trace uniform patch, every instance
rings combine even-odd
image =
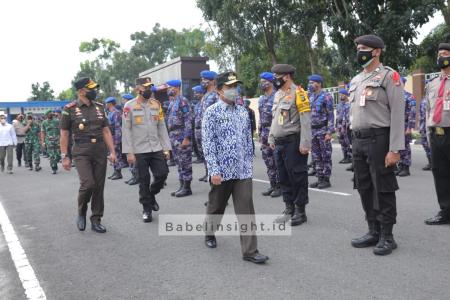
[[[123,111],[124,118],[128,118],[128,115],[130,111],[130,108],[129,107],[125,107]]]
[[[66,105],[65,104],[65,108],[71,108],[75,106],[76,105],[76,101],[72,101],[72,102]]]
[[[394,71],[391,75],[391,79],[393,80],[395,85],[398,86],[400,85],[400,74],[396,71]]]

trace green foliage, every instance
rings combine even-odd
[[[73,87],[71,88],[69,88],[60,92],[58,96],[57,95],[57,99],[62,100],[74,100],[76,97],[76,93]]]
[[[447,24],[443,23],[434,28],[429,34],[421,43],[418,48],[418,54],[416,58],[410,68],[412,70],[416,70],[420,69],[427,73],[440,71],[436,64],[436,61],[439,43],[445,42],[447,36],[450,36],[450,28]]]
[[[32,101],[44,101],[53,100],[55,99],[54,92],[49,83],[49,82],[46,81],[42,83],[42,85],[38,82],[34,84],[33,83],[31,87],[32,89],[31,93],[33,95],[27,100]]]

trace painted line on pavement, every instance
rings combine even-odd
[[[309,190],[317,192],[326,193],[341,196],[352,196],[351,194],[340,192],[332,191],[328,190],[324,190],[313,188],[308,188]],[[253,181],[270,184],[270,182],[266,180],[257,179],[253,178]]]
[[[24,250],[18,238],[2,204],[0,203],[0,226],[4,236],[21,283],[24,289],[27,299],[32,300],[42,300],[46,299],[46,295],[41,287],[33,269],[28,260]]]

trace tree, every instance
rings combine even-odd
[[[39,82],[37,82],[31,86],[32,90],[31,92],[32,96],[29,99],[29,101],[43,101],[54,100],[55,98],[53,88],[52,90],[48,81],[42,82],[42,86]]]
[[[65,90],[61,91],[57,97],[57,99],[62,100],[74,100],[76,98],[76,94],[74,89],[73,87]]]
[[[333,68],[340,68],[345,71],[347,77],[353,76],[359,68],[356,64],[356,49],[353,41],[358,36],[371,33],[377,34],[384,40],[386,47],[383,60],[385,64],[402,71],[410,66],[417,52],[417,48],[413,41],[417,36],[417,28],[428,22],[429,18],[442,6],[443,0],[371,0],[352,1],[348,0],[328,0],[328,14],[327,23],[330,28],[330,38],[336,44],[337,54],[341,57],[335,61],[340,64]]]

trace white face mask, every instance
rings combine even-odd
[[[238,93],[237,88],[232,88],[230,89],[224,90],[224,91],[223,95],[225,99],[234,103],[234,101],[235,103],[238,96]]]

